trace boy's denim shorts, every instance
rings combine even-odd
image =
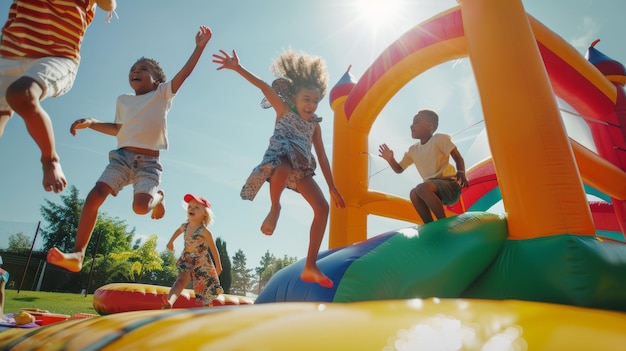
[[[109,151],[109,164],[103,172],[98,181],[106,184],[113,190],[112,195],[116,196],[118,192],[127,185],[133,184],[134,190],[134,194],[141,193],[146,193],[155,196],[158,190],[160,183],[162,170],[162,166],[159,161],[159,157],[145,155],[121,149]]]
[[[461,187],[457,182],[456,178],[434,178],[428,180],[431,181],[437,186],[438,192],[441,200],[444,205],[454,205],[459,199],[461,195]]]

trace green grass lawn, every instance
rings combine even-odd
[[[26,291],[22,290],[18,294],[17,290],[5,289],[5,300],[4,313],[16,313],[23,308],[36,308],[46,310],[52,313],[64,314],[72,316],[76,313],[82,313],[97,314],[93,307],[93,295],[88,295],[84,297],[79,294],[46,292]]]

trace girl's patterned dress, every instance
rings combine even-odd
[[[277,122],[267,150],[260,165],[254,168],[247,180],[241,191],[241,198],[245,200],[253,200],[258,191],[265,181],[269,180],[275,168],[281,163],[280,158],[286,156],[289,160],[293,170],[290,175],[287,182],[287,187],[297,192],[297,182],[306,177],[314,175],[316,163],[311,151],[313,134],[321,118],[314,115],[309,120],[305,120],[293,111],[289,111]]]
[[[193,288],[195,295],[197,304],[209,305],[218,295],[223,293],[223,289],[220,284],[218,275],[212,259],[209,248],[202,233],[204,226],[201,225],[189,238],[184,234],[185,246],[184,250],[176,264],[179,273],[184,272],[189,272],[193,283]],[[189,224],[185,223],[185,234]]]

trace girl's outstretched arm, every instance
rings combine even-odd
[[[195,67],[204,49],[211,38],[212,37],[212,33],[210,28],[206,26],[202,25],[196,35],[195,39],[196,45],[194,50],[188,60],[182,68],[174,77],[171,84],[172,93],[176,94],[179,89],[182,85],[186,78],[191,74]]]
[[[281,116],[288,112],[289,108],[282,100],[273,88],[259,77],[249,71],[241,65],[237,54],[235,50],[232,51],[232,56],[223,50],[219,50],[221,54],[213,54],[213,62],[220,65],[216,70],[227,69],[235,71],[252,84],[261,90],[265,97],[272,106],[276,112],[277,116]]]
[[[335,186],[332,175],[330,164],[326,155],[321,134],[321,129],[319,125],[317,125],[312,140],[318,160],[319,165],[325,179],[328,185],[330,194],[333,201],[336,206],[341,208],[345,208],[345,202],[343,198]]]

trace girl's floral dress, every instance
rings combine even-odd
[[[290,162],[293,170],[288,178],[287,187],[297,192],[297,182],[306,177],[313,175],[316,167],[316,161],[312,154],[312,136],[321,118],[313,115],[309,120],[304,119],[294,112],[290,110],[286,115],[279,119],[275,126],[274,132],[270,140],[268,148],[265,153],[261,164],[254,168],[247,180],[241,191],[241,198],[245,200],[253,200],[258,191],[265,181],[269,179],[275,169],[281,162],[280,157],[286,157]]]
[[[204,226],[201,225],[189,238],[184,234],[185,242],[185,249],[176,263],[177,268],[179,273],[184,272],[189,272],[193,283],[193,288],[195,295],[197,304],[208,305],[219,295],[223,293],[223,289],[220,284],[219,279],[209,248],[202,233]],[[187,229],[188,223],[185,223],[185,234]]]

